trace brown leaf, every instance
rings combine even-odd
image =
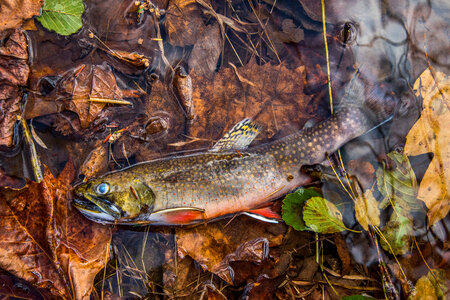
[[[417,198],[425,202],[428,209],[428,218],[431,226],[446,216],[450,210],[450,130],[450,107],[449,94],[450,80],[448,76],[440,72],[433,73],[427,68],[415,83],[414,88],[423,98],[423,110],[420,118],[411,129],[407,136],[405,148],[405,155],[413,156],[429,152],[433,152],[434,156],[420,184],[419,190]]]
[[[19,27],[22,24],[23,20],[31,18],[40,14],[40,9],[44,1],[38,0],[0,0],[0,31],[3,31],[7,29]]]
[[[304,67],[300,67],[293,69],[286,68],[283,64],[279,65],[258,65],[255,60],[251,60],[247,65],[237,68],[238,74],[247,81],[253,83],[253,85],[241,82],[233,68],[223,68],[215,76],[212,81],[196,74],[195,69],[192,73],[192,78],[194,90],[193,97],[197,113],[200,117],[191,127],[191,136],[216,140],[222,137],[217,134],[223,134],[216,128],[231,128],[238,122],[247,117],[253,118],[257,122],[267,126],[257,138],[267,139],[279,132],[285,135],[299,130],[306,120],[312,117],[306,112],[311,110],[311,96],[304,95],[303,90]]]
[[[56,180],[47,168],[42,183],[29,182],[26,188],[16,192],[3,189],[0,204],[1,222],[3,230],[0,234],[3,241],[0,245],[1,252],[9,254],[0,256],[0,267],[40,288],[47,288],[55,295],[67,297],[72,293],[74,298],[81,299],[89,298],[90,292],[95,275],[104,265],[105,249],[110,239],[110,233],[108,228],[92,223],[81,216],[72,206],[68,198],[68,194],[74,174],[73,164],[69,162]]]
[[[20,104],[22,96],[18,86],[25,85],[28,79],[29,71],[29,67],[27,63],[28,58],[27,45],[26,39],[22,31],[18,30],[8,33],[2,32],[0,38],[5,39],[0,48],[0,111],[2,112],[0,115],[0,145],[11,147],[13,144],[13,127],[18,118],[20,110]],[[4,4],[2,4],[0,10],[2,9]]]
[[[193,258],[204,270],[208,270],[217,275],[232,285],[233,279],[233,271],[229,264],[233,261],[246,261],[259,263],[268,256],[268,246],[277,246],[282,242],[279,238],[282,233],[276,235],[269,232],[267,228],[274,225],[261,224],[255,227],[255,221],[247,218],[241,218],[226,226],[226,221],[212,223],[207,226],[198,226],[194,228],[184,229],[183,228],[177,229],[177,247],[180,257],[189,256]],[[283,225],[277,225],[283,227]]]
[[[64,110],[70,110],[78,114],[82,128],[88,127],[97,117],[106,105],[105,103],[93,102],[88,99],[93,98],[101,98],[106,99],[121,100],[123,96],[122,92],[119,88],[111,68],[106,64],[100,65],[81,65],[70,71],[61,74],[62,79],[59,81],[58,85],[52,92],[47,95],[43,96],[32,94],[28,100],[25,111],[26,118],[32,118],[48,114],[60,112]],[[54,76],[58,74],[46,74]]]
[[[202,19],[202,12],[199,5],[197,4],[196,0],[177,0],[175,1],[170,1],[168,8],[167,8],[165,25],[167,30],[169,44],[182,47],[189,45],[194,45],[202,33],[205,26]]]
[[[355,177],[363,189],[364,190],[368,188],[372,185],[375,174],[375,170],[372,164],[368,162],[364,161],[356,160],[350,160],[348,163],[347,168],[347,172],[350,177]]]
[[[191,53],[188,64],[191,70],[195,70],[196,74],[208,78],[212,77],[217,67],[218,60],[222,50],[222,46],[223,42],[218,23],[213,24],[206,27],[206,28],[200,37],[196,42]]]
[[[95,147],[87,157],[79,169],[79,173],[84,175],[87,178],[94,177],[99,175],[103,173],[107,170],[108,156],[108,145],[99,140],[96,142]]]

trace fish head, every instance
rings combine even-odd
[[[105,224],[126,223],[126,219],[131,219],[138,215],[151,213],[155,199],[155,195],[150,187],[138,178],[127,179],[122,176],[120,173],[113,173],[94,179],[88,181],[75,186],[74,191],[75,196],[74,201],[74,206],[84,215],[88,218],[96,222]]]

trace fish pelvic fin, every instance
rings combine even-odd
[[[211,152],[215,152],[233,150],[242,150],[247,148],[259,133],[261,131],[261,127],[248,118],[246,118],[235,125],[210,149]]]
[[[265,207],[263,208],[255,209],[247,211],[242,213],[243,214],[258,220],[270,223],[279,223],[282,219],[280,215],[272,210],[270,207]]]
[[[185,207],[181,208],[173,208],[161,210],[152,213],[147,219],[151,224],[156,225],[185,225],[194,224],[199,222],[204,221],[204,210],[199,208],[192,207]]]

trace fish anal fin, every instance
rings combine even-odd
[[[255,123],[250,119],[247,118],[239,122],[235,125],[214,145],[210,151],[215,152],[231,150],[242,150],[247,148],[258,134],[261,130],[261,127]]]
[[[148,219],[152,224],[159,225],[184,225],[193,224],[204,220],[204,210],[196,208],[170,208],[172,209],[167,209],[154,212],[150,215]]]
[[[281,220],[281,216],[277,213],[273,211],[270,207],[265,207],[263,208],[249,210],[243,213],[244,214],[253,218],[266,222],[273,223],[277,223]]]

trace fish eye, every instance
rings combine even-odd
[[[104,195],[108,193],[109,189],[109,185],[106,183],[102,183],[98,185],[97,186],[95,189],[96,193],[102,195]]]

